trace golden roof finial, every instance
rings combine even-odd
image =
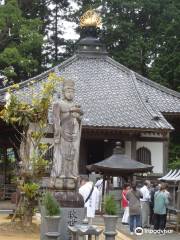
[[[101,19],[100,17],[95,11],[91,9],[91,10],[86,11],[81,17],[80,20],[80,25],[81,29],[83,27],[100,27],[101,25]]]

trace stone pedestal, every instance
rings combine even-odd
[[[67,191],[74,191],[77,187],[77,179],[69,178],[56,178],[54,182],[54,187],[56,190]]]
[[[61,207],[61,218],[62,216],[60,228],[61,230],[61,238],[64,240],[70,240],[71,238],[70,233],[68,229],[68,226],[75,226],[73,225],[82,223],[86,213],[84,206],[84,202],[83,198],[78,192],[74,191],[70,191],[70,189],[62,191],[56,191],[54,195],[55,195],[55,197],[59,203]]]
[[[77,179],[67,178],[61,179],[63,178],[57,178],[54,185],[55,190],[54,191],[54,195],[58,202],[59,202],[61,209],[61,226],[60,224],[61,239],[66,240],[70,240],[71,238],[70,233],[68,229],[68,226],[75,226],[73,225],[78,224],[82,223],[82,222],[85,217],[86,212],[84,206],[84,201],[82,196],[78,193],[77,186]]]
[[[47,239],[48,240],[59,240],[60,234],[57,232],[52,232],[50,233],[46,233],[43,239],[43,240]]]
[[[118,217],[119,216],[111,215],[103,215],[105,227],[104,236],[105,234],[105,240],[115,240],[115,236],[117,235],[116,228]]]
[[[45,214],[45,210],[43,206],[41,206],[41,217],[40,234],[40,240],[60,240],[60,231],[61,226],[60,225],[60,221],[61,217],[59,216],[46,216]]]
[[[68,178],[57,178],[53,181],[49,178],[45,178],[42,182],[42,186],[45,188],[49,188],[53,193],[54,191],[54,196],[57,200],[59,203],[61,210],[60,235],[61,236],[55,239],[70,240],[70,234],[68,229],[68,226],[75,226],[73,225],[82,223],[83,219],[85,218],[86,210],[84,207],[84,201],[82,196],[78,193],[77,184],[78,179]],[[55,236],[46,236],[42,238],[45,226],[45,222],[43,221],[42,220],[41,233],[41,240],[47,240],[55,238]]]

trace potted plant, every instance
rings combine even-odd
[[[59,233],[60,219],[61,219],[60,212],[60,208],[59,204],[52,194],[50,192],[46,192],[44,196],[43,197],[43,202],[42,200],[44,215],[43,213],[45,220],[45,233],[47,236],[47,233]]]
[[[104,219],[105,227],[104,235],[106,236],[106,239],[115,239],[116,231],[116,226],[118,218],[117,214],[118,210],[116,201],[115,200],[113,195],[107,195],[104,199],[104,210],[105,214],[103,215]]]

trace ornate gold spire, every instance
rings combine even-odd
[[[83,27],[100,27],[101,25],[101,19],[99,15],[93,10],[89,10],[87,11],[81,16],[80,21],[80,25],[81,29]]]

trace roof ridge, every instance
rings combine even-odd
[[[134,71],[133,71],[135,75],[140,80],[146,83],[147,84],[151,85],[151,86],[156,88],[159,89],[159,90],[176,97],[180,98],[180,93],[176,91],[166,87],[156,82],[145,77]],[[111,63],[116,66],[120,67],[120,69],[129,73],[132,71],[132,70],[125,66],[121,64],[115,60],[110,57],[107,56],[106,59]]]
[[[136,82],[137,81],[135,75],[133,71],[131,71],[131,75],[134,85],[134,86],[136,90],[136,92],[140,101],[147,111],[149,115],[153,118],[154,117],[152,113],[147,107],[147,106],[144,101],[143,101],[141,96],[138,90]],[[152,109],[152,110],[154,113],[156,112]]]
[[[115,60],[108,56],[105,58],[106,60],[107,61],[111,64],[119,68],[123,71],[128,72],[130,75],[131,71],[131,70],[125,66],[121,64]]]
[[[145,77],[133,71],[137,79],[144,82],[145,83],[153,87],[154,87],[159,90],[166,93],[167,94],[169,94],[175,97],[180,98],[180,93],[176,91],[166,87],[160,84]]]
[[[141,102],[145,109],[147,113],[151,118],[152,121],[155,114],[156,116],[157,114],[151,106],[150,106],[152,110],[152,112],[150,111],[145,103],[142,99],[141,95],[138,90],[137,84],[137,80],[135,74],[135,72],[126,67],[113,59],[109,57],[106,57],[106,61],[107,61],[114,66],[118,67],[119,68],[123,71],[124,71],[128,74],[129,74],[132,79],[133,84],[135,88],[137,96],[140,102]],[[159,115],[161,115],[165,121],[166,121],[162,114],[158,110]],[[156,127],[159,127],[156,121],[153,122],[158,126]],[[154,112],[154,115],[151,113]]]
[[[73,62],[77,57],[76,53],[75,55],[74,55],[70,58],[57,65],[52,68],[51,68],[44,72],[38,75],[26,80],[22,82],[18,83],[19,84],[19,88],[21,88],[22,86],[22,88],[32,81],[36,81],[37,82],[43,80],[43,78],[47,76],[50,72],[55,71],[56,71],[57,68],[66,66],[67,65]],[[9,87],[13,85],[13,84],[4,88],[0,89],[0,94],[6,92]]]

